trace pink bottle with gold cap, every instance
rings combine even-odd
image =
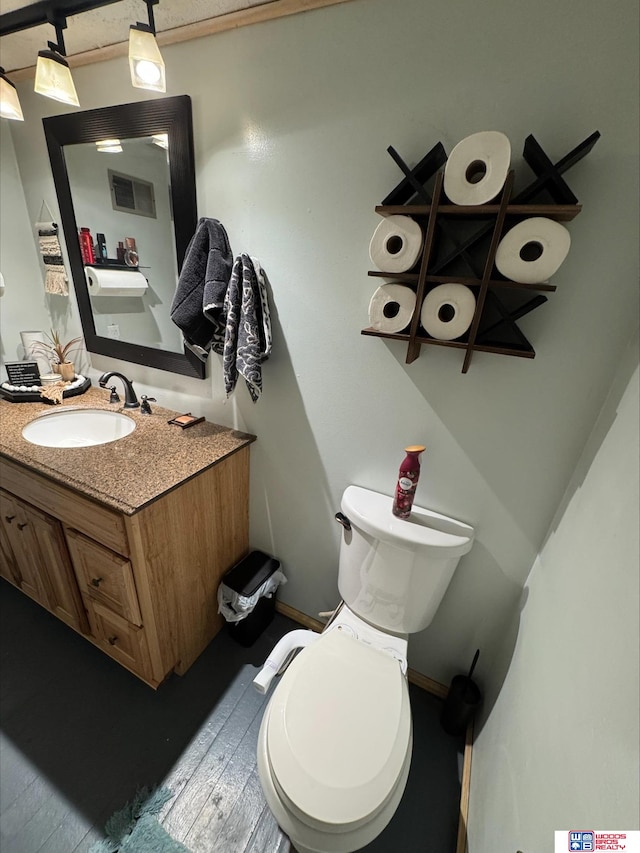
[[[404,519],[409,518],[420,473],[420,455],[426,448],[422,446],[416,445],[405,448],[406,456],[401,465],[399,471],[392,511],[395,516]]]

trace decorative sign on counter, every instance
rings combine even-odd
[[[36,362],[11,362],[5,364],[6,369],[9,382],[15,386],[40,386],[40,373]]]
[[[42,389],[42,379],[38,378],[35,382],[29,385],[22,383],[18,385],[9,381],[0,384],[0,399],[15,403],[22,403],[33,402],[54,404],[54,400],[45,394],[48,388]],[[62,398],[76,396],[84,393],[91,385],[91,380],[78,374],[74,381],[65,383],[62,392]],[[49,390],[57,385],[49,385]],[[27,364],[21,361],[20,365]]]

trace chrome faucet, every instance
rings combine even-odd
[[[103,374],[98,380],[100,387],[104,388],[107,386],[107,382],[114,376],[119,378],[123,383],[125,394],[125,399],[124,408],[136,408],[140,406],[140,404],[138,400],[131,381],[121,373],[112,371]]]

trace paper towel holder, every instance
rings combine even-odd
[[[423,247],[416,271],[399,274],[382,270],[370,270],[367,275],[393,279],[416,289],[416,304],[408,330],[397,333],[382,332],[372,327],[364,328],[360,334],[407,342],[406,364],[418,359],[423,345],[447,346],[465,351],[462,373],[467,373],[474,352],[487,352],[532,359],[536,356],[534,348],[518,327],[516,321],[547,301],[546,292],[555,292],[556,286],[548,282],[524,283],[512,281],[500,276],[495,267],[495,255],[507,223],[513,224],[538,215],[560,222],[570,222],[583,209],[562,176],[565,172],[587,155],[601,136],[597,130],[554,164],[531,133],[525,140],[523,157],[536,176],[534,180],[512,198],[514,171],[510,170],[501,192],[491,203],[473,206],[461,206],[450,203],[444,194],[442,168],[448,159],[444,147],[439,141],[412,170],[390,145],[387,151],[404,174],[404,178],[374,210],[382,216],[410,216],[421,225],[424,235]],[[456,340],[440,340],[429,336],[420,324],[420,314],[426,294],[437,285],[453,281],[467,285],[476,294],[476,308],[469,331]],[[484,163],[478,161],[468,164],[466,176],[470,182],[482,180]],[[536,260],[542,248],[532,245],[522,246],[523,260]],[[503,291],[526,299],[515,305],[500,295]],[[464,276],[453,270],[465,263],[472,274]],[[445,251],[443,235],[455,248]],[[469,235],[470,222],[478,227]],[[531,298],[527,298],[527,291],[538,292]],[[425,186],[433,181],[432,194]]]

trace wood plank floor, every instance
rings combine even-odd
[[[184,677],[173,677],[155,693],[3,580],[0,584],[0,850],[4,853],[86,853],[94,842],[103,837],[104,822],[142,786],[167,785],[174,795],[159,817],[167,832],[195,853],[293,853],[266,806],[257,774],[255,753],[258,731],[266,700],[250,685],[257,669],[281,635],[297,626],[279,614],[252,649],[243,649],[222,631]],[[410,691],[414,726],[414,751],[408,785],[398,811],[385,831],[364,850],[368,853],[454,853],[457,827],[463,742],[447,737],[439,727],[440,700],[411,685]]]

